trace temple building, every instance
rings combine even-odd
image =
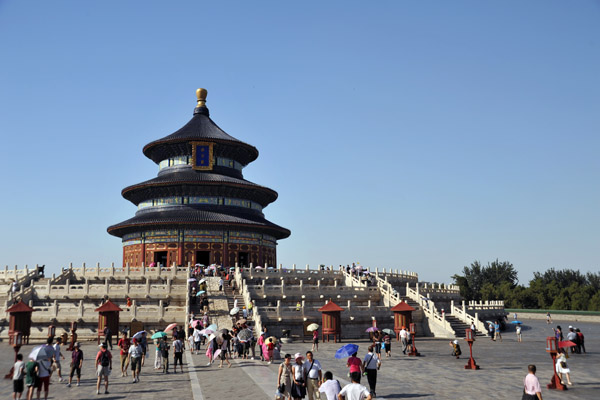
[[[107,230],[112,235],[122,238],[123,250],[123,263],[132,266],[155,263],[163,265],[218,264],[225,266],[268,265],[275,265],[277,240],[289,237],[290,231],[265,219],[263,209],[279,197],[275,191],[243,179],[242,169],[258,157],[258,149],[229,135],[213,122],[206,106],[206,89],[198,89],[196,93],[198,101],[191,120],[180,129],[170,135],[147,144],[143,150],[144,155],[159,165],[158,177],[122,189],[122,196],[137,206],[138,210],[133,218],[111,226]]]

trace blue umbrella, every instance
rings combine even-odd
[[[515,321],[512,321],[509,323],[514,324],[522,324],[522,322],[517,320],[513,320]]]
[[[346,358],[357,352],[359,348],[359,346],[354,344],[346,344],[336,351],[335,356],[336,359],[339,359]]]
[[[201,290],[197,292],[196,296],[200,296],[205,293],[207,292],[203,290]]]

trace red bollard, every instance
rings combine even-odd
[[[547,337],[546,342],[546,350],[551,356],[553,362],[552,369],[554,371],[553,376],[549,384],[547,384],[547,388],[549,389],[564,390],[568,390],[567,386],[561,383],[556,371],[556,355],[558,351],[557,340],[555,337]]]
[[[475,340],[472,329],[466,329],[466,339],[469,345],[470,349],[470,357],[467,364],[464,368],[467,369],[473,369],[477,370],[481,367],[477,365],[472,355],[472,349],[473,343]]]

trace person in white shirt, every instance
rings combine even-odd
[[[60,346],[61,342],[61,338],[57,338],[56,343],[52,346],[54,350],[54,363],[56,368],[57,374],[59,378],[59,382],[62,382],[63,380],[61,372],[61,362],[60,364],[61,358],[64,359],[66,358],[62,355]]]
[[[363,362],[363,370],[366,373],[370,389],[370,393],[374,396],[376,395],[377,372],[381,365],[381,361],[377,355],[374,351],[374,347],[370,346]]]
[[[354,372],[350,374],[352,383],[348,384],[339,392],[338,396],[338,400],[357,400],[372,400],[372,396],[369,392],[366,387],[360,384],[360,372]]]
[[[402,328],[399,333],[400,339],[401,339],[402,349],[403,354],[406,354],[406,352],[408,344],[408,332],[403,325]]]
[[[325,393],[327,400],[337,400],[337,396],[341,390],[341,386],[338,380],[333,380],[333,376],[332,372],[328,371],[323,375],[323,382],[319,388],[319,393]]]
[[[306,352],[307,359],[304,363],[305,379],[308,397],[308,400],[312,400],[316,399],[320,400],[320,396],[319,387],[322,381],[322,369],[321,365],[319,361],[313,358],[313,354],[310,350]]]

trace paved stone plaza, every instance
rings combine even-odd
[[[480,338],[475,342],[474,357],[481,367],[480,371],[464,370],[468,355],[468,345],[461,340],[463,356],[458,360],[450,356],[448,341],[430,338],[418,338],[417,347],[423,356],[418,358],[407,357],[398,352],[399,346],[394,341],[391,360],[384,358],[378,380],[377,399],[427,398],[452,399],[517,399],[521,397],[522,381],[529,363],[536,363],[545,399],[596,399],[600,390],[600,365],[598,361],[600,341],[600,324],[568,321],[555,321],[553,325],[559,324],[565,329],[569,324],[579,327],[585,335],[587,354],[575,355],[568,359],[574,385],[566,393],[544,389],[552,374],[550,356],[545,353],[545,337],[553,333],[544,321],[524,320],[523,343],[516,343],[514,330],[506,332],[502,343]],[[216,365],[206,366],[207,358],[203,355],[191,356],[187,351],[184,360],[184,374],[165,375],[153,369],[153,351],[142,371],[141,383],[131,384],[131,376],[123,378],[114,370],[108,395],[96,395],[93,362],[97,349],[95,344],[85,342],[83,349],[86,360],[82,372],[82,386],[68,388],[53,377],[49,398],[58,399],[121,399],[142,397],[146,399],[172,398],[201,400],[226,399],[274,399],[278,362],[270,365],[251,360],[233,360],[233,368],[218,369]],[[316,357],[326,370],[331,370],[342,385],[347,382],[345,361],[333,359],[333,354],[340,344],[326,343],[321,345]],[[4,356],[0,363],[3,374],[9,370],[13,357],[12,349],[4,342],[1,346]],[[310,349],[310,343],[284,344],[283,353],[305,352]],[[10,398],[13,383],[4,379],[1,389],[1,398]],[[357,342],[361,347],[358,355],[364,355],[368,342]],[[32,346],[25,346],[21,351],[26,358]],[[63,360],[64,375],[68,374],[68,362]],[[62,352],[69,359],[70,353]],[[118,358],[116,345],[114,354]]]

